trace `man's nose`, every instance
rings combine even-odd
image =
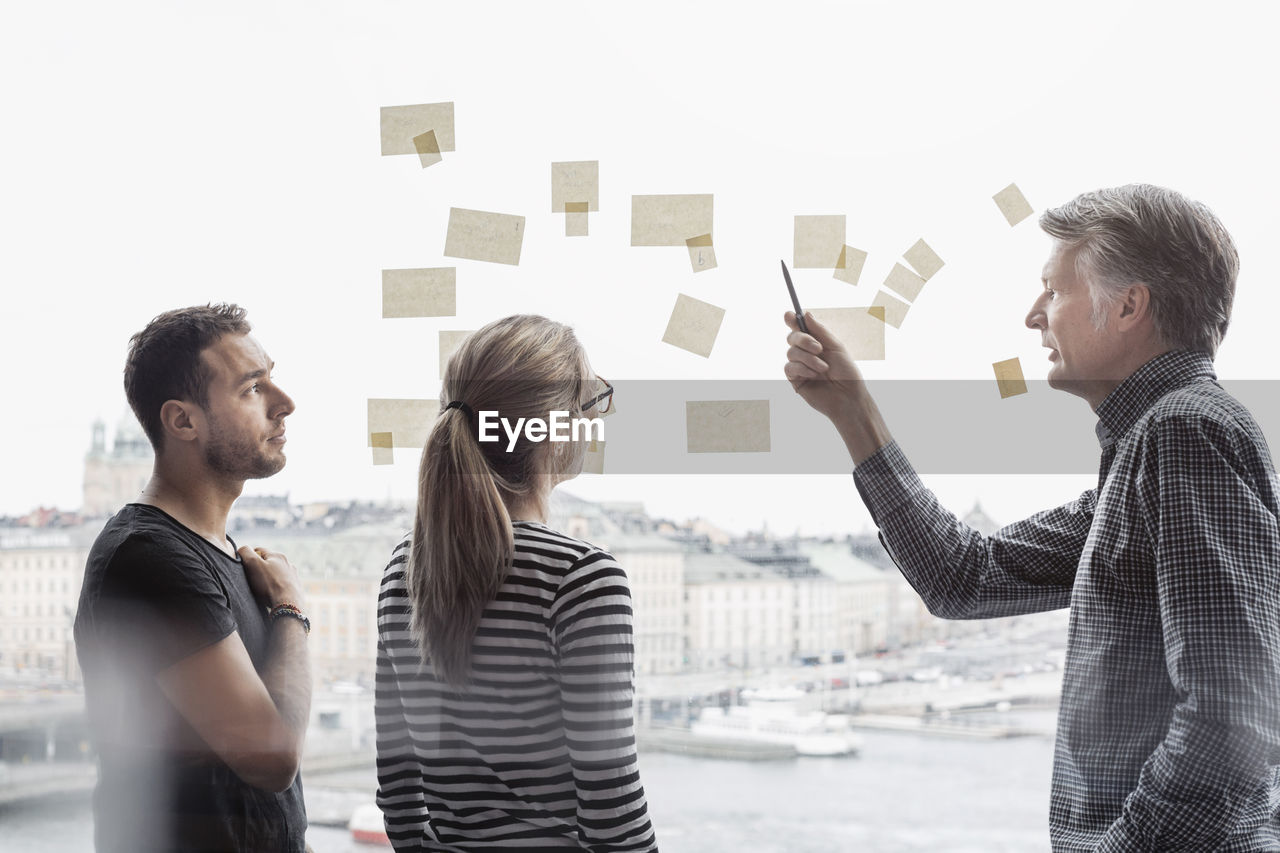
[[[1025,324],[1028,328],[1043,331],[1045,330],[1045,321],[1043,307],[1043,297],[1039,297],[1035,301],[1032,306],[1025,319]]]

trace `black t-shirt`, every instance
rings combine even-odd
[[[249,786],[213,753],[162,693],[155,676],[169,666],[237,630],[257,671],[261,672],[268,651],[269,625],[248,584],[242,564],[155,507],[129,503],[108,521],[89,553],[74,629],[78,656],[84,676],[88,719],[99,760],[99,778],[94,798],[96,848],[101,853],[123,851],[303,851],[306,822],[300,774],[289,789],[278,794]]]

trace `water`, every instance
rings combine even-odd
[[[883,732],[865,732],[862,755],[851,759],[802,758],[785,762],[729,762],[658,753],[641,754],[641,773],[663,853],[728,853],[746,849],[766,853],[829,853],[846,850],[870,853],[1042,853],[1049,850],[1047,822],[1052,743],[1048,738],[1022,738],[996,741],[956,740]],[[78,853],[92,850],[92,819],[87,796],[0,810],[0,851],[10,853]],[[371,775],[366,771],[305,778],[311,814],[345,803],[373,802]],[[346,829],[312,826],[307,837],[316,853],[373,853],[385,849],[352,843]]]

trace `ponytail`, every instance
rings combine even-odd
[[[521,438],[509,453],[500,443],[479,444],[476,411],[498,410],[517,416],[546,416],[551,409],[576,407],[588,380],[585,354],[570,328],[541,317],[515,316],[494,322],[468,337],[446,366],[439,416],[430,432],[421,458],[416,515],[406,570],[406,584],[411,604],[411,628],[425,661],[429,660],[437,679],[461,690],[470,681],[473,641],[486,606],[495,599],[513,562],[515,544],[508,504],[539,496],[540,445]]]

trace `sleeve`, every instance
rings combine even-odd
[[[638,772],[633,714],[634,668],[631,597],[626,574],[608,554],[593,550],[580,559],[566,576],[552,606],[552,621],[558,661],[566,736],[576,792],[579,839],[591,851],[657,851],[657,846]]]
[[[395,644],[409,642],[408,603],[403,591],[403,570],[407,549],[403,543],[396,550],[386,572],[379,597],[378,623],[379,627],[375,671],[376,768],[378,784],[375,800],[382,812],[388,837],[397,853],[423,850],[423,839],[429,837],[428,812],[425,804],[421,770],[418,764],[393,662],[389,648]]]
[[[1102,851],[1175,849],[1216,850],[1237,827],[1244,811],[1271,779],[1270,761],[1280,753],[1280,554],[1274,469],[1260,440],[1210,419],[1177,417],[1154,424],[1143,452],[1136,479],[1141,513],[1155,547],[1156,583],[1167,671],[1178,698],[1165,738],[1143,765],[1136,789],[1126,798],[1122,813],[1097,848]]]
[[[106,570],[95,617],[96,637],[156,673],[231,634],[238,627],[227,594],[210,567],[181,542],[169,540],[156,533],[132,533],[119,545]]]
[[[853,471],[856,486],[881,533],[881,541],[901,571],[934,615],[958,620],[1010,616],[1068,607],[1078,562],[1092,523],[1096,500],[1095,490],[1088,490],[1074,501],[1005,527],[986,538],[960,521],[925,487],[896,442],[890,442]]]

